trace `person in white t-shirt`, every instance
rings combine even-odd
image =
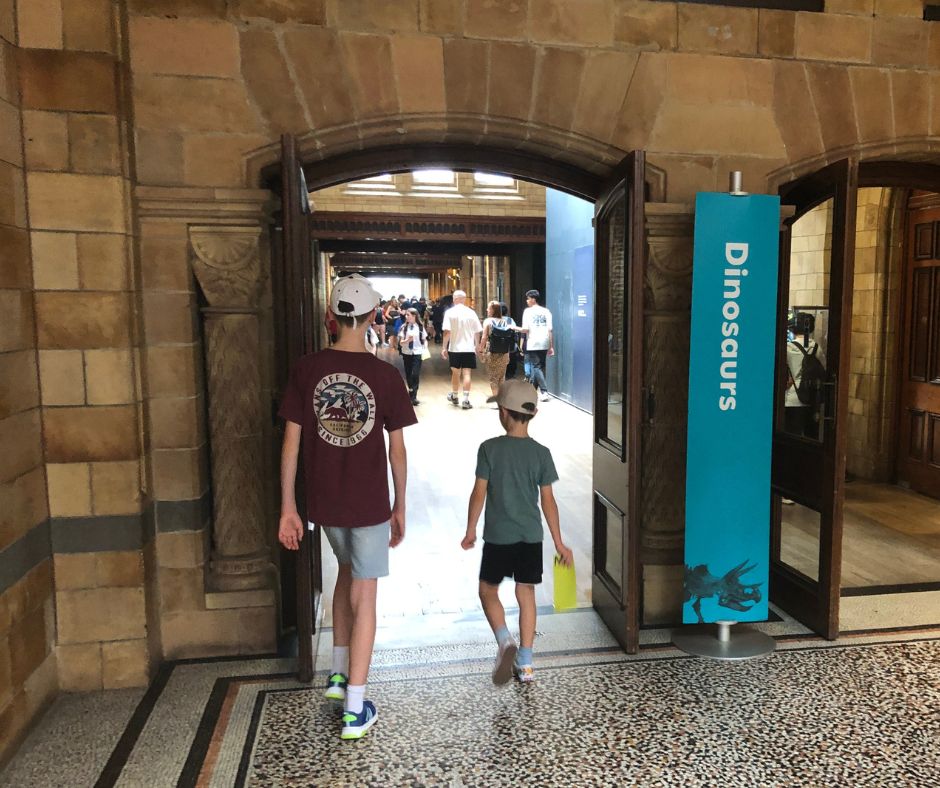
[[[523,311],[521,331],[526,337],[524,360],[526,378],[539,390],[542,401],[547,401],[549,397],[545,375],[545,366],[547,357],[554,355],[552,317],[550,310],[538,304],[539,291],[533,289],[526,292],[527,308]]]
[[[476,368],[476,355],[482,330],[482,326],[476,313],[465,304],[466,293],[460,289],[453,292],[453,306],[445,312],[442,323],[443,335],[443,343],[442,358],[448,359],[452,377],[452,390],[447,399],[453,404],[469,410],[472,406],[469,399],[471,384],[472,370]],[[462,382],[463,395],[462,403],[458,399],[458,386]]]
[[[416,397],[419,386],[423,355],[427,346],[427,334],[423,325],[419,320],[419,311],[415,308],[409,308],[405,313],[406,321],[399,333],[399,341],[406,377],[406,381],[413,406],[420,404]]]

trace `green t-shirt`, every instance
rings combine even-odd
[[[478,449],[476,477],[488,480],[483,538],[485,542],[496,544],[510,544],[520,542],[541,543],[543,535],[542,521],[538,504],[539,488],[557,481],[558,477],[549,449],[530,438],[521,438],[504,435],[483,442]]]

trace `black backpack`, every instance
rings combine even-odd
[[[790,342],[799,349],[803,355],[800,371],[800,379],[795,391],[800,402],[805,405],[815,406],[817,402],[823,384],[826,378],[826,370],[822,363],[817,356],[818,344],[814,344],[811,350],[807,351],[800,343],[794,341]]]
[[[499,324],[495,323],[491,324],[489,338],[489,352],[496,354],[509,353],[515,348],[515,330],[507,324]]]

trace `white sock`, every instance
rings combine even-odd
[[[453,399],[457,399],[458,395],[458,391],[454,390],[452,393]]]
[[[348,675],[349,646],[333,646],[331,673],[340,673],[344,675]]]
[[[469,401],[469,393],[468,391],[464,391],[463,394],[463,400],[465,401]]]
[[[353,713],[357,715],[362,712],[364,705],[364,700],[366,685],[347,685],[345,701],[345,711]]]

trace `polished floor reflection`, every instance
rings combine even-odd
[[[390,575],[380,582],[378,601],[379,625],[391,623],[397,618],[424,614],[472,612],[480,610],[477,588],[482,540],[473,551],[464,552],[459,545],[466,528],[468,499],[473,484],[478,444],[502,433],[495,405],[484,402],[490,394],[482,366],[474,374],[470,411],[455,407],[445,400],[451,384],[447,364],[440,356],[440,346],[432,346],[432,359],[424,364],[417,408],[419,423],[405,430],[409,469],[405,542],[390,554]],[[591,606],[591,467],[592,421],[590,415],[555,398],[539,404],[539,412],[530,423],[530,436],[550,448],[560,478],[553,489],[559,506],[563,538],[575,554],[579,607]],[[550,607],[553,602],[552,563],[554,551],[546,528],[543,555],[543,582],[537,589],[537,605]],[[322,542],[324,562],[324,625],[330,626],[329,600],[337,568],[326,538]],[[501,595],[507,608],[516,606],[511,582],[502,584]],[[382,358],[401,367],[398,353],[383,349]],[[478,524],[478,536],[482,535],[483,517]]]
[[[848,589],[932,583],[940,583],[940,501],[891,485],[855,481],[846,484],[842,565],[842,589]],[[819,533],[819,514],[797,504],[782,506],[781,556],[784,562],[815,580],[818,575]]]

